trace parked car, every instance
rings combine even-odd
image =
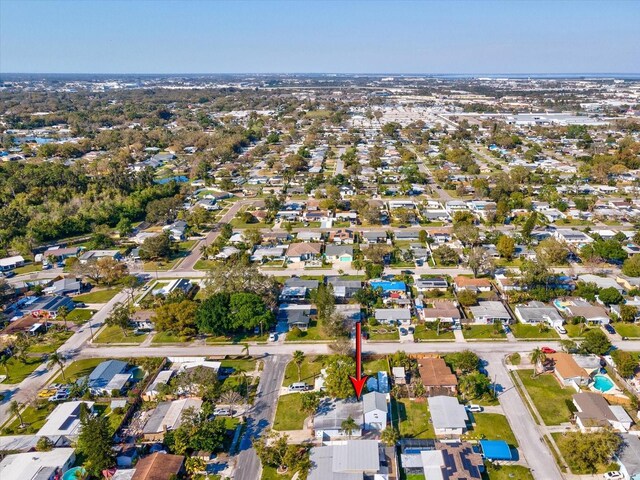
[[[216,408],[213,413],[216,416],[231,416],[233,412],[232,411],[231,409],[227,408]]]
[[[547,354],[551,354],[556,353],[556,350],[546,346],[541,348],[541,352]]]
[[[415,332],[415,328],[414,326],[410,326],[408,327],[408,331],[410,334],[414,334]]]
[[[602,477],[608,480],[619,479],[623,479],[624,477],[622,473],[618,471],[609,471],[611,472],[606,472]]]
[[[479,405],[474,404],[470,404],[465,408],[470,412],[479,413],[483,411],[483,407]]]
[[[605,324],[604,327],[607,332],[611,334],[615,334],[617,333],[614,327],[610,324]]]
[[[59,392],[47,399],[51,402],[66,401],[69,397],[69,393],[63,392]]]
[[[399,329],[400,333],[401,336],[405,336],[408,335],[408,330],[404,328],[401,328]]]
[[[277,341],[278,337],[278,334],[276,333],[270,333],[268,340],[269,341],[273,342]]]
[[[558,333],[563,334],[567,334],[567,330],[562,326],[556,326],[555,328]]]

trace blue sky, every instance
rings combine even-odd
[[[295,0],[286,1],[160,0],[92,0],[70,1],[46,0],[0,0],[0,72],[77,73],[217,73],[228,72],[447,73],[640,73],[640,1],[516,0],[383,1]]]

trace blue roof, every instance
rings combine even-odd
[[[486,459],[493,460],[514,460],[510,448],[506,441],[500,440],[480,440],[480,444],[483,453]]]
[[[371,281],[370,284],[373,289],[382,288],[383,292],[396,291],[406,291],[406,283],[399,281]]]

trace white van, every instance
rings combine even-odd
[[[289,387],[289,391],[293,392],[302,391],[306,391],[310,388],[309,387],[306,383],[302,382],[298,382],[291,384]]]

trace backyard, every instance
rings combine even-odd
[[[545,374],[532,377],[533,370],[517,370],[517,374],[525,387],[541,417],[546,425],[558,425],[562,423],[570,421],[573,408],[572,395],[576,393],[574,389],[561,387],[556,378],[550,374]]]
[[[517,447],[518,444],[506,417],[497,413],[472,413],[475,425],[472,431],[467,434],[465,438],[469,440],[478,440],[482,439],[497,440],[505,440],[510,446]]]
[[[400,399],[392,400],[391,411],[393,423],[398,426],[401,437],[414,438],[420,439],[435,438],[435,433],[433,427],[429,410],[426,401],[419,402],[408,399]]]
[[[494,464],[487,462],[486,469],[482,476],[483,480],[535,480],[529,469],[525,467],[517,465],[504,465]]]

